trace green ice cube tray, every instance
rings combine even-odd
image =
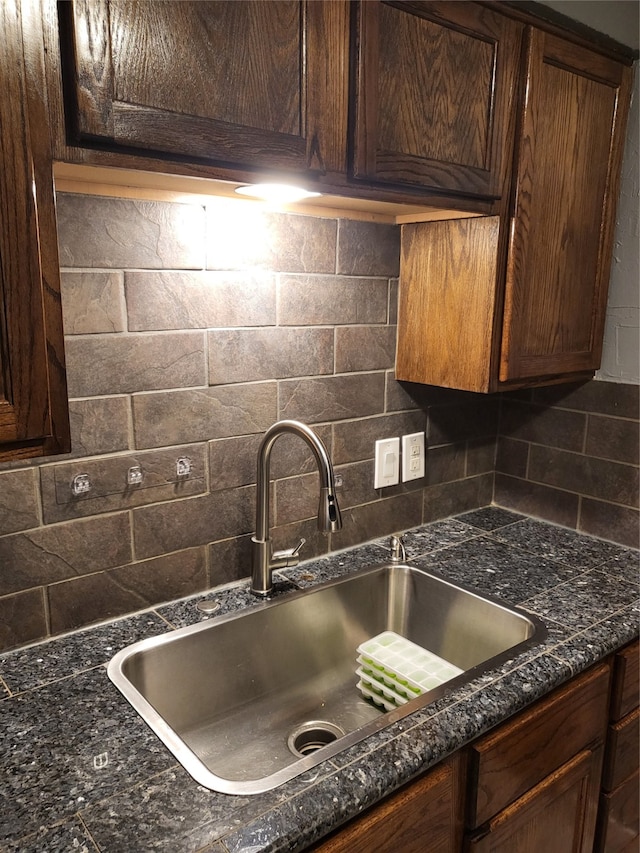
[[[386,631],[366,641],[359,646],[357,661],[360,665],[357,672],[361,684],[367,688],[367,694],[371,699],[370,691],[397,706],[452,679],[464,671],[460,668],[392,631]]]

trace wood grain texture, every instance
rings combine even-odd
[[[114,100],[202,118],[214,118],[222,122],[298,136],[303,134],[302,100],[304,69],[304,55],[300,48],[303,31],[303,4],[286,0],[227,2],[220,0],[148,3],[129,0],[108,0],[114,83]]]
[[[636,641],[618,652],[615,657],[612,694],[611,719],[616,721],[621,719],[637,707],[640,694],[640,643]]]
[[[584,750],[546,778],[491,821],[485,834],[469,842],[468,851],[475,853],[537,853],[591,853],[594,839],[598,786],[602,748]]]
[[[477,742],[472,748],[471,766],[478,797],[468,803],[468,825],[474,829],[494,816],[589,744],[604,737],[607,718],[610,670],[606,663],[593,669],[518,716],[495,732]]]
[[[459,853],[461,841],[460,801],[458,772],[459,755],[439,765],[417,781],[409,784],[348,824],[332,836],[309,849],[315,853],[382,853],[423,853],[427,850],[431,853]]]
[[[10,0],[0,6],[0,50],[3,60],[0,64],[0,125],[2,129],[0,199],[0,252],[2,297],[4,304],[6,331],[5,397],[0,403],[0,442],[25,440],[45,435],[49,429],[47,402],[46,351],[44,324],[40,294],[41,273],[38,246],[37,201],[34,189],[34,172],[22,43],[20,4],[14,0]]]
[[[376,2],[361,3],[358,12],[358,46],[353,169],[355,176],[400,184],[417,185],[497,198],[501,193],[511,145],[509,116],[512,106],[520,46],[521,26],[473,3],[411,2]]]
[[[113,73],[108,0],[73,0],[72,8],[67,10],[72,16],[75,43],[77,47],[75,55],[75,94],[77,101],[77,109],[74,113],[78,125],[77,130],[82,136],[111,138],[113,134],[112,105],[113,97]]]
[[[497,281],[498,243],[500,232],[500,217],[480,217],[469,219],[407,225],[402,227],[396,367],[396,379],[481,392],[489,391],[492,338]]]
[[[507,273],[500,377],[503,381],[597,369],[599,361],[608,282],[613,220],[621,153],[620,135],[626,99],[623,92],[626,70],[623,66],[539,31],[532,31],[528,50],[527,91],[518,143],[517,181]]]
[[[320,2],[316,0],[306,4],[306,57],[307,65],[306,114],[307,162],[309,169],[323,173],[347,173],[347,153],[349,78],[350,3],[346,2]]]
[[[44,42],[40,0],[23,0],[22,12],[26,36],[23,44],[30,125],[32,129],[31,145],[37,201],[38,241],[41,278],[39,283],[46,337],[46,365],[50,432],[38,449],[44,456],[68,452],[71,448],[70,425],[64,345],[64,338],[54,185],[50,115],[47,94]]]
[[[607,740],[607,752],[603,777],[603,788],[609,792],[618,786],[628,777],[638,770],[640,742],[640,709],[637,708],[620,721],[610,724]]]
[[[257,0],[193,2],[186,0],[152,3],[133,0],[76,0],[71,23],[73,47],[69,74],[76,82],[75,92],[76,124],[80,139],[101,140],[106,144],[206,161],[318,173],[344,170],[346,143],[349,4],[344,0],[308,3],[303,0]]]
[[[640,816],[640,771],[637,771],[615,790],[602,796],[594,853],[636,853],[638,847]]]
[[[4,460],[14,455],[20,458],[69,449],[69,425],[66,392],[53,191],[51,150],[44,91],[43,58],[36,11],[30,0],[10,0],[0,6],[0,51],[4,59],[0,66],[0,125],[4,134],[0,152],[0,169],[4,178],[0,182],[0,294],[4,307],[3,350],[3,398],[0,402],[0,452]],[[23,41],[23,19],[28,37]]]

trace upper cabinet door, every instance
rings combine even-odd
[[[599,368],[609,278],[615,211],[632,69],[540,31],[532,30],[529,44],[526,95],[518,140],[517,181],[508,260],[500,374],[501,381],[593,370]]]
[[[0,6],[0,125],[2,132],[0,160],[0,461],[65,451],[69,449],[69,423],[64,364],[59,275],[53,193],[52,165],[46,109],[43,97],[43,58],[32,50],[26,63],[22,35],[22,18],[34,12],[28,2],[22,10],[20,0],[3,0]]]
[[[133,0],[74,0],[69,4],[60,4],[60,13],[70,33],[73,49],[72,88],[76,103],[71,108],[77,140],[112,148],[125,147],[217,163],[317,173],[344,169],[348,85],[343,77],[348,55],[348,4],[342,0],[326,3],[291,0],[228,0],[145,2]]]
[[[512,125],[511,120],[515,82],[520,56],[522,25],[485,7],[465,2],[389,2],[385,0],[369,0],[359,3],[357,21],[357,64],[355,118],[352,157],[353,176],[386,184],[407,185],[487,198],[500,198],[510,161]]]

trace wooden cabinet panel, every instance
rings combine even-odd
[[[485,834],[470,841],[467,850],[473,853],[529,853],[590,853],[593,843],[596,813],[598,779],[601,765],[601,749],[583,751],[564,765],[502,812],[489,823]]]
[[[638,685],[639,645],[637,641],[617,652],[613,660],[613,675],[610,712],[611,720],[607,740],[602,781],[603,792],[598,820],[597,839],[594,849],[597,853],[633,853],[638,850],[639,822],[639,759],[640,717]]]
[[[431,222],[411,227],[423,232],[419,241],[413,230],[403,230],[403,255],[419,250],[424,256],[404,264],[400,277],[400,303],[419,297],[407,307],[411,313],[430,312],[398,327],[398,378],[470,391],[492,392],[517,387],[588,378],[600,364],[623,141],[630,94],[631,68],[543,31],[529,28],[526,77],[515,143],[515,173],[509,199],[502,202],[499,232],[493,235],[493,263],[488,258],[489,245],[483,240],[464,240],[459,237],[460,226],[453,224],[431,229]],[[436,265],[437,245],[445,229],[446,250]],[[470,223],[465,226],[476,238],[484,226]],[[468,273],[475,268],[481,275],[472,285]],[[403,116],[395,115],[396,127],[402,127]],[[470,251],[478,252],[478,258],[469,258]]]
[[[348,32],[348,4],[342,1],[320,3],[297,0],[246,0],[232,3],[221,0],[150,3],[125,0],[76,0],[59,11],[74,46],[72,77],[76,104],[68,106],[79,140],[108,147],[124,147],[212,162],[317,173],[345,169]]]
[[[23,43],[23,19],[33,14],[32,6],[19,0],[8,0],[0,5],[0,123],[3,132],[0,150],[0,345],[0,461],[69,450],[69,426],[64,367],[63,343],[50,143],[43,89],[43,58],[36,45]]]
[[[520,47],[521,25],[486,8],[468,2],[380,2],[371,0],[359,4],[357,22],[357,71],[352,166],[355,177],[387,183],[404,184],[494,198],[501,196],[510,153],[510,119]]]
[[[538,30],[531,30],[528,54],[527,94],[516,146],[518,151],[515,200],[507,271],[500,380],[505,381],[591,370],[599,368],[608,285],[615,205],[622,152],[624,122],[630,82],[629,68]]]
[[[637,707],[640,696],[640,643],[637,641],[621,650],[615,655],[612,694],[611,720],[618,721]]]
[[[495,216],[406,225],[402,226],[401,265],[398,313],[398,337],[395,374],[397,379],[449,387],[463,387],[472,391],[487,392],[491,384],[492,336],[487,332],[494,327],[496,306],[496,283],[498,272],[498,243],[500,236],[500,218]]]
[[[638,769],[638,764],[640,744],[640,708],[636,709],[620,721],[614,723],[610,726],[607,741],[607,756],[603,776],[603,788],[610,792]]]
[[[474,828],[484,823],[593,741],[604,738],[609,700],[609,665],[601,665],[556,691],[549,697],[471,746],[470,775],[476,796],[468,802],[468,826]]]
[[[367,812],[350,822],[347,826],[309,850],[315,853],[383,853],[423,853],[428,849],[430,853],[459,853],[462,835],[460,770],[460,755],[456,755],[427,773],[424,777],[406,786]]]
[[[601,799],[597,838],[594,850],[598,853],[635,853],[638,849],[638,839],[640,832],[639,806],[640,800],[640,770],[636,772],[611,793],[603,794]]]

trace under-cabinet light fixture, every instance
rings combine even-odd
[[[303,188],[287,184],[273,183],[263,183],[241,186],[235,189],[235,193],[245,196],[266,201],[270,203],[280,203],[285,204],[320,196],[319,192],[309,191]]]

